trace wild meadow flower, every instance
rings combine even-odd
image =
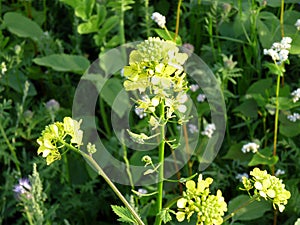
[[[213,183],[213,179],[209,177],[204,180],[200,173],[197,184],[192,180],[186,181],[186,191],[183,192],[183,197],[177,201],[178,212],[176,213],[176,217],[179,222],[183,222],[187,218],[188,222],[193,214],[197,214],[197,224],[214,225],[219,225],[223,223],[223,218],[224,214],[227,210],[227,205],[225,201],[221,191],[217,189],[217,194],[215,195],[210,194],[209,186]]]
[[[293,101],[295,104],[298,100],[299,102],[300,96],[300,88],[299,88],[295,90],[290,94],[293,96]]]
[[[200,102],[204,102],[206,98],[205,94],[199,94],[197,97],[197,101]]]
[[[288,60],[289,50],[291,47],[292,39],[289,37],[283,37],[281,41],[282,42],[275,42],[270,49],[264,49],[264,55],[268,55],[278,64],[280,64]]]
[[[17,199],[19,199],[23,196],[27,198],[31,198],[31,192],[30,192],[32,188],[30,184],[30,182],[28,178],[22,178],[18,180],[18,184],[14,186],[13,191],[15,194]]]
[[[300,19],[297,19],[296,23],[295,24],[295,25],[298,31],[299,29],[300,31]]]
[[[70,142],[76,146],[74,147],[78,147],[82,144],[83,132],[80,128],[81,120],[79,122],[69,117],[65,117],[63,122],[56,122],[45,127],[45,128],[42,132],[41,136],[37,139],[37,143],[41,146],[38,149],[38,154],[42,154],[43,157],[46,158],[47,165],[48,165],[61,158],[61,154],[59,150],[61,150],[64,146],[63,142],[67,136],[71,138]]]
[[[54,99],[52,99],[47,102],[46,103],[46,108],[50,111],[55,112],[59,110],[60,106],[59,102]]]
[[[192,124],[188,124],[188,129],[191,134],[198,133],[199,131],[196,125]]]
[[[6,64],[7,63],[3,62],[1,64],[1,74],[4,75],[5,74],[7,70]]]
[[[248,178],[249,178],[249,175],[246,173],[244,173],[240,174],[242,173],[238,173],[235,178],[241,182],[243,181],[243,177]]]
[[[199,85],[197,84],[191,84],[190,86],[190,90],[193,92],[195,92],[199,89]]]
[[[211,138],[213,134],[216,129],[216,128],[215,124],[211,123],[213,124],[207,124],[205,127],[204,131],[201,132],[201,134],[207,136],[209,138]]]
[[[275,177],[276,176],[284,175],[285,173],[285,171],[280,169],[277,169],[275,173]]]
[[[145,113],[143,108],[141,108],[135,107],[135,111],[134,109],[136,115],[141,119],[142,119],[148,115]]]
[[[166,23],[166,20],[165,16],[164,16],[157,12],[154,12],[151,17],[151,19],[155,21],[158,25],[159,27],[164,28]]]
[[[243,153],[252,152],[252,153],[256,153],[258,150],[260,146],[257,144],[253,142],[250,142],[244,145],[243,146],[241,150]]]
[[[278,209],[281,213],[284,210],[289,198],[291,197],[291,193],[285,189],[285,184],[284,186],[283,181],[275,176],[268,174],[266,170],[260,170],[259,168],[255,168],[249,173],[252,177],[249,179],[245,177],[243,177],[243,181],[242,181],[245,188],[248,192],[253,191],[253,195],[259,198],[264,198],[265,200],[269,200],[273,203],[273,207],[276,209],[278,206]]]
[[[292,122],[297,122],[295,121],[300,120],[300,114],[298,113],[294,113],[292,114],[287,116],[287,119],[291,121]]]

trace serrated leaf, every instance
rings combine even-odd
[[[10,32],[20,37],[29,38],[35,41],[39,41],[40,38],[44,35],[42,30],[37,23],[18,13],[14,12],[9,12],[4,15],[3,20],[4,23],[7,27]]]
[[[61,54],[53,54],[44,57],[38,58],[33,59],[33,62],[37,64],[37,65],[49,67],[53,69],[54,70],[62,72],[74,72],[80,74],[84,73],[87,68],[90,66],[89,60],[82,56],[73,55]]]
[[[115,214],[117,214],[120,218],[119,217],[118,221],[127,223],[138,224],[135,219],[132,215],[130,211],[126,208],[121,206],[112,205],[111,207]]]
[[[270,203],[262,199],[262,200],[258,202],[258,201],[253,202],[250,204],[246,205],[239,210],[234,214],[233,219],[236,221],[247,221],[256,219],[262,217],[265,213],[266,212],[271,210],[271,206]],[[250,200],[249,196],[245,195],[239,195],[230,201],[228,205],[228,214],[234,213],[234,209],[235,210],[242,206],[248,201]]]

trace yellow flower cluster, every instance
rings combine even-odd
[[[183,65],[189,56],[185,53],[180,53],[179,50],[174,42],[161,40],[160,38],[150,38],[136,46],[138,48],[130,53],[129,66],[124,66],[124,76],[127,78],[124,82],[125,90],[130,91],[137,90],[145,96],[141,99],[137,100],[138,108],[144,109],[144,112],[153,113],[158,105],[163,101],[165,102],[168,110],[168,116],[171,116],[175,111],[182,113],[186,112],[186,107],[184,104],[187,99],[186,91],[188,90],[187,86],[186,75],[183,71]]]
[[[220,190],[217,191],[217,195],[211,195],[210,192],[209,187],[213,180],[212,178],[207,178],[203,181],[202,175],[199,175],[197,186],[194,181],[191,180],[186,182],[186,188],[187,188],[186,192],[183,192],[183,197],[177,201],[177,206],[179,211],[176,213],[176,217],[179,222],[185,221],[185,216],[189,222],[190,217],[195,213],[197,214],[197,225],[219,225],[223,223],[223,218],[224,214],[227,210],[227,205],[222,194]]]
[[[286,205],[288,201],[287,201],[291,196],[290,192],[285,189],[285,185],[282,182],[282,180],[276,177],[269,174],[268,174],[266,170],[261,170],[258,168],[254,168],[250,173],[253,179],[249,179],[245,177],[243,177],[243,183],[245,188],[248,192],[252,189],[254,188],[254,195],[261,197],[262,197],[267,200],[271,200],[273,202],[273,206],[275,209],[277,204],[278,209],[281,213],[285,208],[285,204]]]
[[[46,158],[47,165],[48,165],[61,158],[61,153],[60,155],[59,149],[63,148],[67,137],[71,138],[70,140],[71,144],[75,144],[75,147],[79,147],[82,143],[83,132],[80,129],[80,125],[81,121],[76,121],[69,117],[65,117],[63,122],[56,122],[47,126],[42,132],[41,136],[37,139],[37,143],[41,146],[38,149],[38,154],[42,154],[43,157]]]

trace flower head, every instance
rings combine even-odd
[[[166,20],[165,16],[164,16],[157,12],[154,12],[151,17],[151,19],[155,21],[158,25],[159,27],[164,28],[166,23]]]
[[[252,153],[256,153],[258,150],[260,146],[257,144],[253,142],[250,142],[244,145],[243,146],[241,151],[244,153],[250,152],[251,151]]]
[[[29,198],[31,197],[31,193],[30,192],[32,188],[31,186],[28,178],[21,178],[20,180],[19,178],[18,184],[14,186],[13,191],[16,195],[16,196],[18,199],[22,196],[26,196],[24,197]]]
[[[59,110],[60,106],[59,102],[54,99],[52,99],[47,102],[46,103],[46,108],[50,111],[55,112]]]
[[[4,75],[7,70],[7,68],[5,62],[2,62],[0,68],[1,66],[1,74]]]
[[[300,31],[300,19],[297,19],[296,23],[295,24],[295,25],[298,31],[299,29]]]
[[[201,132],[201,134],[207,136],[209,138],[211,138],[213,134],[216,129],[216,127],[214,123],[210,124],[207,124],[204,130],[204,131]]]
[[[205,94],[199,94],[197,97],[197,101],[200,102],[204,102],[206,98]]]
[[[38,154],[42,154],[43,157],[46,158],[47,165],[48,165],[55,161],[60,159],[61,155],[59,149],[64,147],[64,143],[66,140],[67,135],[72,139],[70,140],[71,144],[75,144],[75,147],[79,147],[82,143],[82,139],[83,133],[80,129],[80,125],[81,121],[76,121],[69,117],[65,117],[63,122],[56,122],[45,127],[45,128],[42,132],[41,136],[37,139],[37,143],[41,146],[38,149]]]
[[[299,88],[295,90],[290,94],[293,96],[293,101],[295,104],[298,100],[299,102],[300,96],[300,88]]]
[[[245,188],[248,192],[254,188],[253,192],[255,196],[269,200],[273,202],[273,206],[274,208],[278,207],[279,211],[282,212],[285,208],[286,203],[287,205],[287,201],[291,196],[290,192],[285,189],[285,185],[283,183],[281,179],[279,179],[275,176],[269,175],[266,170],[260,170],[259,168],[255,168],[249,173],[252,177],[251,179],[243,178],[243,183]]]
[[[188,124],[188,129],[191,134],[198,133],[199,131],[196,125],[192,124]]]
[[[213,179],[209,177],[204,180],[203,179],[202,175],[199,175],[197,185],[194,181],[190,180],[186,182],[186,188],[187,188],[185,192],[183,192],[183,197],[177,201],[178,212],[176,213],[176,217],[179,222],[185,221],[185,217],[189,221],[191,216],[195,213],[197,214],[197,224],[215,225],[219,225],[223,223],[223,218],[224,214],[227,210],[227,205],[225,201],[221,191],[217,189],[217,194],[215,195],[210,194],[209,186],[213,183]]]
[[[282,42],[276,42],[272,45],[271,49],[264,49],[264,54],[272,57],[273,61],[277,62],[279,64],[288,60],[289,50],[291,48],[291,44],[292,40],[290,37],[283,37],[281,41]]]
[[[287,116],[287,119],[291,121],[292,122],[297,122],[295,121],[300,120],[300,114],[298,113],[294,113],[292,114]]]

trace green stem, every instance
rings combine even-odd
[[[176,44],[176,40],[178,35],[179,30],[180,16],[180,11],[182,0],[178,0],[177,12],[176,21],[176,25],[175,32],[174,41]]]
[[[120,19],[119,30],[121,41],[120,45],[121,43],[121,45],[125,44],[125,38],[124,23],[124,0],[122,0],[121,3],[121,8],[119,13]]]
[[[114,192],[124,204],[131,213],[136,220],[139,225],[145,225],[137,213],[126,199],[114,184],[102,169],[92,157],[92,156],[83,152],[71,145],[67,143],[64,140],[60,140],[60,142],[71,150],[82,155],[90,164],[98,173],[98,174],[104,178],[104,179]]]
[[[99,103],[100,107],[100,111],[104,127],[108,137],[111,137],[111,130],[109,126],[107,116],[107,112],[105,111],[105,107],[104,102],[102,98],[101,97]]]
[[[280,20],[280,24],[281,36],[284,37],[284,0],[281,0],[281,7]]]
[[[31,214],[29,212],[27,207],[25,207],[26,216],[28,221],[30,225],[34,225]]]
[[[20,165],[19,167],[20,163],[17,157],[14,146],[12,145],[11,144],[7,136],[1,123],[0,124],[0,131],[7,145],[11,152],[13,159],[14,162],[17,170],[19,174],[21,174]]]
[[[164,125],[165,117],[165,109],[164,102],[161,103],[160,119],[163,123],[160,128],[160,136],[159,155],[159,168],[158,177],[157,192],[158,190],[157,199],[157,208],[156,212],[157,212],[155,223],[155,225],[161,225],[162,221],[159,214],[161,212],[162,208],[163,190],[164,170],[164,158],[165,144],[165,140],[164,136],[165,132],[165,123]]]
[[[276,98],[275,103],[276,107],[275,116],[274,135],[273,150],[273,156],[276,156],[277,152],[277,144],[278,128],[279,112],[279,99],[280,83],[280,75],[277,76],[276,94]],[[274,175],[274,169],[275,171],[274,164],[272,168],[272,172]]]
[[[145,0],[145,18],[146,30],[147,38],[150,37],[150,26],[149,11],[149,0]]]

